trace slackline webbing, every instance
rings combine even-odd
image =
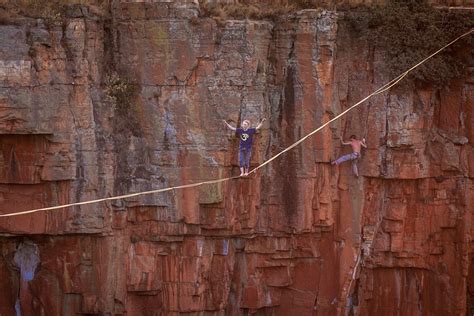
[[[389,82],[382,86],[366,97],[342,112],[319,127],[303,137],[268,160],[259,165],[250,171],[249,174],[255,172],[286,152],[292,149],[300,144],[308,138],[328,125],[346,114],[370,98],[386,91],[397,84],[407,76],[410,72],[460,39],[474,32],[474,28],[469,31],[461,35],[438,50],[416,64]],[[134,193],[116,196],[66,204],[56,206],[41,208],[5,214],[0,214],[0,217],[8,217],[29,214],[37,212],[54,210],[76,206],[84,205],[127,198],[138,196],[170,191],[201,186],[203,185],[219,183],[239,178],[242,176],[229,177],[176,186]]]
[[[362,262],[362,249],[359,249],[359,251],[356,262],[352,270],[350,281],[348,287],[345,289],[346,293],[346,301],[349,299],[352,293],[352,287],[356,278],[359,269]],[[462,35],[446,45],[436,52],[425,59],[420,63],[419,63],[414,66],[415,68],[428,59],[432,57],[444,49],[463,37],[468,35],[474,31],[472,28],[470,31]],[[379,218],[377,222],[376,227],[374,231],[374,239],[370,243],[368,249],[369,254],[372,250],[373,246],[373,242],[379,230],[380,226],[382,222],[382,218]],[[405,75],[414,68],[413,67],[404,73]]]

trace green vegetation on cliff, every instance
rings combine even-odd
[[[421,0],[391,0],[388,5],[365,8],[360,8],[346,13],[345,18],[355,35],[368,38],[375,47],[383,52],[390,77],[397,76],[453,39],[466,32],[474,26],[474,13],[470,10],[449,10],[436,8]],[[473,36],[469,36],[448,48],[443,53],[436,56],[413,72],[410,76],[411,82],[442,84],[462,75],[469,61],[468,50],[462,48],[473,44]]]

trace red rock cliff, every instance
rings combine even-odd
[[[358,315],[459,315],[473,312],[474,274],[471,219],[474,202],[474,76],[470,75],[445,87],[393,91],[377,96],[251,177],[204,187],[29,215],[0,219],[0,315],[63,315],[239,315],[250,313],[261,315],[331,315],[351,313]],[[276,23],[267,21],[229,20],[219,26],[212,18],[198,18],[198,3],[183,1],[114,3],[109,20],[87,7],[70,6],[60,24],[21,16],[0,26],[0,213],[5,213],[154,189],[237,174],[237,139],[221,123],[223,119],[233,120],[269,118],[255,144],[252,165],[259,164],[388,81],[382,56],[338,24],[339,12],[306,9]],[[348,150],[340,146],[339,136],[354,134],[366,137],[369,148],[364,153],[358,178],[351,176],[349,164],[331,168],[329,160]],[[107,96],[107,75],[115,72],[130,79],[133,90],[130,106],[114,106]]]

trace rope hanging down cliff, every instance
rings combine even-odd
[[[474,28],[453,40],[409,69],[381,87],[366,97],[339,114],[319,127],[303,137],[288,147],[266,161],[254,168],[248,173],[252,173],[268,164],[281,155],[297,146],[310,137],[331,123],[340,118],[370,98],[386,91],[397,84],[407,76],[412,71],[431,58],[462,38],[465,37],[474,32]],[[5,214],[0,214],[0,217],[7,217],[23,215],[43,211],[55,210],[70,207],[97,203],[101,202],[121,199],[150,194],[165,192],[173,190],[196,187],[208,184],[215,184],[239,178],[241,177],[239,176],[230,177],[205,181],[195,183],[176,186],[147,191],[140,192],[104,198],[55,206],[35,209]]]

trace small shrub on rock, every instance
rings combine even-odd
[[[354,34],[370,37],[371,43],[383,52],[390,77],[399,75],[458,36],[468,31],[474,24],[474,12],[470,10],[448,10],[436,8],[430,5],[424,0],[390,0],[387,5],[364,8],[345,13],[347,21]],[[462,50],[462,46],[472,47],[474,36],[470,36],[449,47],[444,51],[431,59],[410,74],[411,81],[441,85],[445,84],[452,79],[461,76],[467,65],[467,52]]]

